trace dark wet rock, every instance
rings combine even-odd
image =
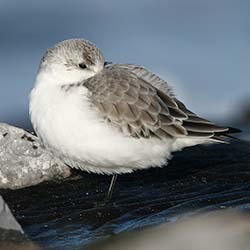
[[[38,184],[44,181],[64,178],[70,175],[70,169],[54,157],[42,147],[37,137],[27,132],[22,129],[7,125],[7,124],[0,123],[0,188],[16,189]]]
[[[176,223],[166,223],[162,225],[149,228],[143,230],[126,233],[92,244],[84,249],[88,250],[138,250],[186,250],[237,250],[249,250],[250,246],[250,217],[239,214],[218,212],[209,214],[201,215],[182,220]]]
[[[79,172],[73,178],[63,179],[58,182],[46,182],[30,187],[13,191],[5,190],[1,192],[24,231],[33,241],[51,249],[81,249],[88,243],[104,239],[123,232],[163,223],[173,223],[184,217],[214,210],[225,210],[229,208],[246,213],[250,212],[250,143],[242,141],[232,141],[232,144],[216,144],[208,146],[195,146],[176,153],[168,166],[161,168],[146,170],[124,175],[118,177],[113,196],[110,201],[104,202],[105,197],[111,178],[110,176],[103,176]]]

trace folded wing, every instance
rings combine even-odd
[[[91,96],[90,100],[104,118],[115,126],[119,128],[122,133],[129,136],[140,138],[144,138],[157,137],[161,139],[168,138],[190,137],[201,138],[213,138],[217,140],[216,135],[224,135],[230,129],[218,126],[209,121],[199,117],[195,114],[187,109],[184,104],[175,97],[171,89],[166,82],[154,74],[142,67],[136,65],[126,64],[112,64],[107,66],[101,73],[87,80],[84,84],[89,90]]]

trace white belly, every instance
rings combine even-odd
[[[38,85],[32,91],[30,101],[30,114],[32,123],[34,128],[46,147],[71,166],[84,170],[99,173],[106,173],[106,174],[131,172],[136,169],[161,166],[166,163],[167,158],[171,158],[171,151],[180,149],[181,147],[176,148],[175,140],[143,139],[138,139],[125,136],[110,124],[105,121],[96,110],[91,107],[87,97],[87,91],[85,88],[68,90],[68,92],[62,91],[59,86],[46,87]]]

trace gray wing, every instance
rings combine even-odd
[[[137,75],[140,78],[154,86],[156,88],[162,91],[171,97],[173,97],[175,96],[173,91],[172,89],[166,81],[162,79],[158,76],[151,72],[147,69],[141,66],[132,64],[115,64],[115,67],[124,68],[122,69],[128,70],[133,73]],[[110,64],[105,67],[112,67],[112,64]]]
[[[226,131],[229,129],[217,126],[210,122],[197,116],[186,108],[179,100],[175,98],[165,81],[143,68],[135,65],[124,65],[114,64],[107,67],[99,74],[87,80],[84,84],[89,90],[91,97],[92,104],[97,108],[104,118],[120,129],[124,134],[135,137],[142,138],[157,137],[161,139],[166,138],[175,138],[188,136],[197,137],[211,138],[218,132]]]

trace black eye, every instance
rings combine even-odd
[[[81,69],[86,69],[87,67],[84,63],[80,63],[79,66]]]

